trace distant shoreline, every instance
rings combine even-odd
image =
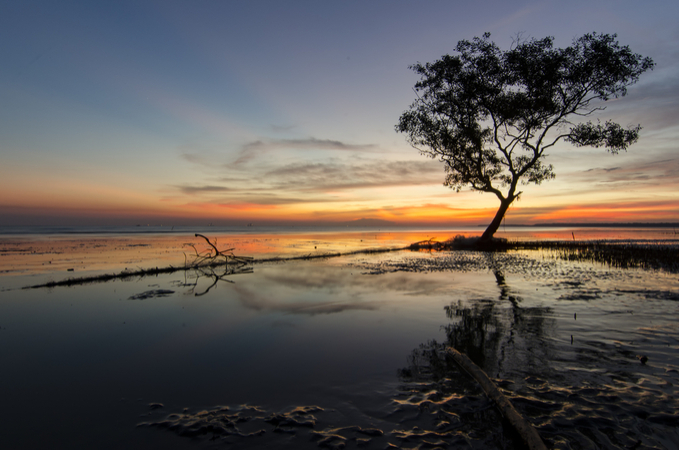
[[[602,222],[600,223],[550,223],[528,224],[503,224],[502,227],[525,228],[679,228],[679,223],[668,222],[660,223],[630,222]],[[488,224],[479,224],[478,227],[486,227]]]
[[[249,235],[256,234],[281,234],[363,232],[394,232],[417,231],[473,233],[482,232],[488,224],[403,224],[376,219],[361,219],[356,221],[317,224],[287,224],[207,225],[180,225],[176,226],[166,225],[93,226],[0,226],[0,237],[33,236],[41,235],[50,236],[56,235],[67,236],[92,235],[181,235],[199,233],[208,235],[237,234]],[[497,232],[523,230],[529,232],[545,229],[555,230],[590,229],[618,229],[679,230],[679,222],[650,223],[646,222],[625,222],[573,223],[554,222],[550,223],[525,224],[502,224]]]

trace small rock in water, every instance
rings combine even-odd
[[[640,360],[641,364],[645,365],[648,360],[648,357],[644,355],[637,355],[637,358]]]

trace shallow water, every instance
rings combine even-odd
[[[2,356],[0,430],[4,448],[223,448],[226,442],[233,448],[436,448],[520,448],[520,442],[482,391],[443,354],[446,344],[465,352],[495,380],[523,414],[535,425],[548,446],[558,448],[679,448],[679,403],[679,276],[661,272],[615,269],[590,263],[561,261],[546,253],[525,251],[496,254],[458,251],[447,253],[404,252],[255,265],[253,273],[230,276],[205,293],[213,280],[188,273],[48,290],[7,290],[0,293],[0,352]],[[636,355],[648,358],[643,365]]]

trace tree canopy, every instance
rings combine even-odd
[[[496,194],[501,204],[495,217],[482,236],[481,241],[488,241],[493,237],[511,203],[520,196],[519,184],[539,184],[554,177],[552,165],[544,162],[546,151],[562,140],[577,146],[604,147],[615,154],[637,141],[641,126],[624,127],[610,120],[603,123],[586,119],[602,109],[608,99],[626,96],[628,86],[637,82],[641,74],[655,66],[651,59],[632,52],[629,48],[618,43],[616,35],[590,33],[575,39],[570,47],[554,49],[552,37],[516,41],[509,50],[501,50],[485,32],[484,37],[458,41],[454,55],[445,55],[433,63],[417,64],[409,67],[422,77],[414,86],[418,98],[401,116],[395,130],[405,133],[409,142],[423,154],[444,162],[446,173],[444,185],[459,191],[468,185],[472,190]]]

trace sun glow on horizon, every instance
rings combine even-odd
[[[655,59],[658,66],[605,111],[619,122],[644,126],[638,143],[614,157],[598,150],[556,145],[546,162],[554,165],[557,178],[540,186],[526,186],[520,202],[514,202],[505,219],[506,223],[633,221],[638,222],[679,222],[679,159],[676,148],[679,65],[672,56],[675,44],[662,30],[672,29],[676,4],[632,5],[612,17],[605,8],[592,12],[588,22],[581,21],[582,2],[556,4],[508,18],[504,2],[490,9],[452,3],[414,9],[406,4],[392,4],[387,15],[376,5],[368,21],[364,7],[317,2],[307,8],[277,8],[273,16],[246,2],[236,8],[215,2],[196,9],[190,2],[180,2],[172,8],[147,3],[81,5],[80,0],[65,5],[39,0],[40,8],[18,2],[9,14],[0,15],[1,90],[4,94],[0,109],[0,226],[60,223],[209,222],[328,223],[380,218],[397,224],[484,225],[493,218],[500,203],[492,194],[456,193],[442,186],[445,176],[444,164],[420,155],[393,127],[415,96],[411,89],[418,78],[407,67],[418,61],[432,61],[454,50],[454,43],[488,30],[497,44],[506,49],[518,29],[538,38],[553,34],[556,46],[568,45],[572,36],[594,31],[619,34],[620,42]],[[547,15],[565,17],[562,24],[544,20]]]

